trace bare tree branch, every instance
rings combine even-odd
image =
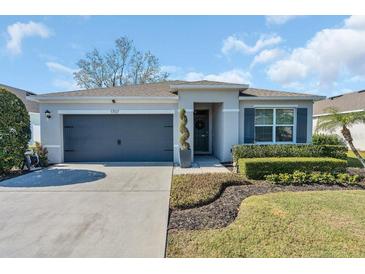
[[[128,39],[127,37],[121,37],[115,41],[115,48],[103,55],[96,49],[86,54],[85,58],[80,60],[77,64],[80,69],[74,73],[74,77],[78,85],[79,86],[85,88],[96,88],[120,86],[131,83],[135,84],[156,82],[166,80],[169,74],[161,72],[161,70],[158,58],[150,52],[144,53],[135,49],[133,45],[133,41]]]

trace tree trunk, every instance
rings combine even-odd
[[[350,130],[345,126],[344,125],[341,131],[341,132],[345,139],[348,143],[350,147],[354,154],[361,163],[364,168],[365,168],[365,161],[362,157],[361,155],[355,147],[353,143],[353,138],[352,138]]]

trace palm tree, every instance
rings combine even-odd
[[[356,112],[348,113],[339,113],[338,108],[331,107],[326,109],[326,112],[330,114],[319,117],[317,125],[317,130],[327,130],[331,132],[335,131],[335,130],[340,128],[342,134],[344,138],[355,155],[364,167],[365,169],[365,161],[361,155],[355,147],[353,143],[353,139],[351,133],[349,129],[353,125],[361,123],[365,123],[365,111]]]

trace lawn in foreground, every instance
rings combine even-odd
[[[358,191],[333,191],[272,193],[260,196],[253,196],[243,201],[237,218],[234,223],[223,229],[169,232],[167,256],[172,257],[365,257],[365,191]]]
[[[357,167],[361,168],[362,166],[360,162],[356,157],[352,151],[350,151],[352,150],[348,151],[347,156],[348,166],[351,167]],[[365,157],[365,151],[361,151],[360,154],[361,154],[364,159]]]

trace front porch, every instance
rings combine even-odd
[[[195,88],[179,90],[178,94],[179,98],[178,110],[185,109],[187,118],[187,128],[190,134],[188,141],[190,145],[192,156],[192,161],[195,162],[194,157],[204,155],[210,155],[216,158],[221,162],[228,162],[232,160],[231,149],[233,145],[238,144],[239,140],[239,111],[238,89],[224,89],[224,91],[216,88],[206,87],[197,89]],[[179,123],[179,119],[177,115],[175,122],[178,129]],[[180,134],[177,129],[176,140],[178,142]],[[178,151],[175,152],[178,160]]]
[[[223,102],[213,102],[209,103],[201,102],[192,104],[194,105],[190,118],[193,122],[188,125],[190,133],[190,141],[193,157],[193,162],[197,162],[196,158],[200,161],[203,159],[209,159],[206,157],[198,157],[201,156],[211,156],[210,159],[215,159],[221,162],[227,162],[231,161],[230,147],[237,142],[238,136],[238,111],[225,110]],[[233,142],[229,142],[229,140],[236,140]]]
[[[223,165],[221,163],[218,159],[211,155],[195,155],[193,164],[191,168],[181,168],[180,166],[176,165],[174,166],[173,173],[174,175],[191,174],[213,173],[229,173],[230,171]]]

